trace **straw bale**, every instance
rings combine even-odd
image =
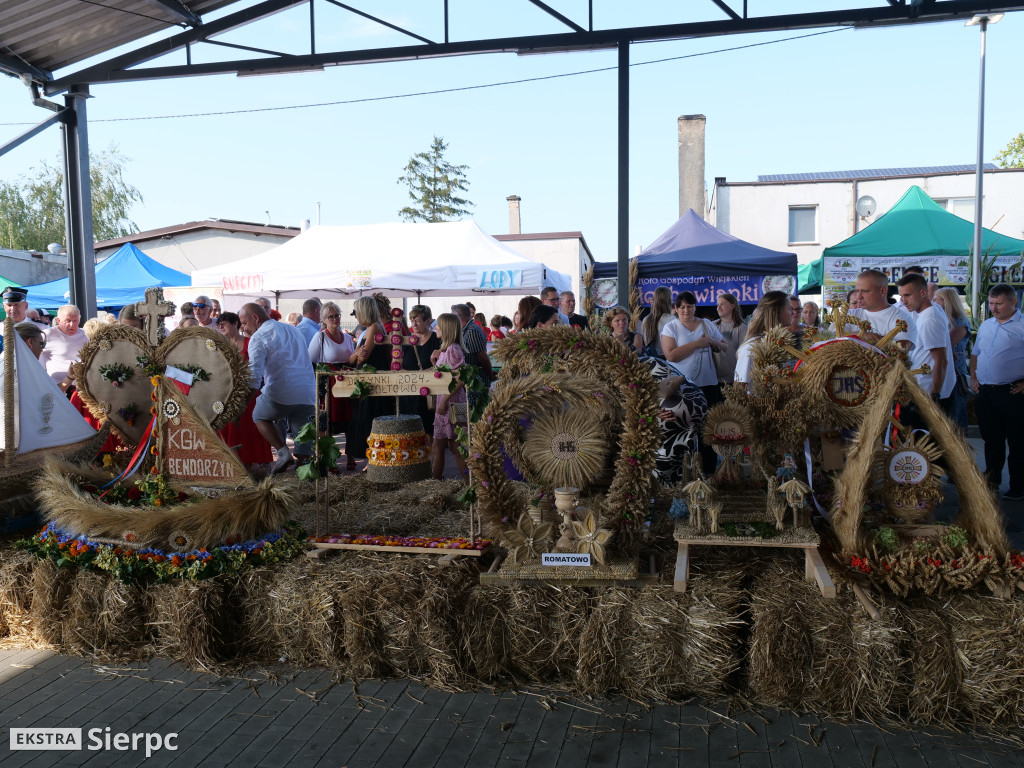
[[[278,569],[259,567],[243,572],[231,587],[233,599],[242,605],[240,630],[233,640],[232,653],[253,663],[271,663],[278,660],[282,654],[273,618],[275,597],[270,593],[279,576],[290,572],[290,564]]]
[[[946,610],[957,656],[962,662],[962,682],[958,704],[971,721],[978,724],[997,724],[1019,729],[1024,726],[1024,600],[1018,599],[1010,601],[988,596],[974,595],[958,595],[951,599]]]
[[[149,622],[153,609],[150,591],[141,586],[126,584],[117,579],[107,576],[103,597],[103,611],[99,618],[102,623],[102,636],[105,640],[104,649],[105,655],[110,658],[119,658],[138,657],[152,642],[154,629]]]
[[[907,715],[912,722],[925,724],[934,723],[954,723],[960,720],[959,704],[962,699],[963,667],[952,637],[949,614],[940,602],[930,599],[923,599],[912,604],[906,604],[903,613],[908,635],[911,659],[910,672],[910,685],[906,700]]]
[[[75,567],[59,567],[49,559],[38,560],[32,575],[32,588],[31,615],[38,639],[59,646],[63,639],[64,624],[67,614],[67,602],[77,570]]]
[[[225,581],[217,577],[203,581],[161,585],[152,588],[153,610],[153,621],[156,627],[155,653],[197,669],[213,671],[228,658],[230,639],[225,630],[231,623],[227,616],[229,608],[225,593]]]
[[[70,593],[66,602],[66,615],[63,622],[61,650],[72,654],[90,656],[98,656],[106,644],[101,617],[103,613],[103,600],[107,579],[104,575],[78,569],[71,584]]]
[[[33,570],[37,558],[33,554],[22,551],[5,551],[0,562],[0,638],[29,639],[32,633],[30,615],[32,592]]]

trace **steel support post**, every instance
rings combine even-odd
[[[70,302],[79,308],[83,322],[96,315],[97,307],[94,246],[86,104],[89,94],[87,86],[74,86],[65,97],[67,119],[62,126],[66,236],[69,266]]]
[[[618,304],[629,311],[629,110],[629,41],[622,41],[618,47],[618,227],[617,254]]]

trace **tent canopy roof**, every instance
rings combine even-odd
[[[473,220],[435,223],[390,223],[371,225],[313,227],[280,246],[241,260],[192,273],[192,286],[224,285],[225,294],[247,296],[284,295],[293,298],[352,295],[368,291],[380,291],[392,296],[434,295],[463,296],[476,292],[524,294],[533,293],[550,284],[561,290],[570,290],[570,278],[527,258],[485,233]]]
[[[967,256],[971,254],[975,224],[946,210],[932,200],[919,186],[913,185],[887,212],[863,230],[823,251],[823,257],[908,257],[950,255]],[[982,252],[987,255],[1008,254],[1024,252],[1024,242],[983,228],[982,235]]]
[[[643,278],[663,278],[683,276],[696,276],[795,275],[797,271],[797,258],[795,254],[775,251],[755,245],[726,233],[703,220],[693,209],[689,209],[677,221],[638,256],[639,275]],[[616,273],[616,262],[595,264],[595,277],[614,277]]]
[[[191,285],[188,275],[161,264],[128,242],[106,259],[96,265],[97,307],[118,307],[145,300],[145,288],[152,287],[185,286]],[[65,278],[28,287],[28,301],[31,306],[53,308],[66,304],[69,300],[69,280]]]

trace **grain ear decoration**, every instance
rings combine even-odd
[[[85,344],[79,353],[79,361],[72,364],[72,375],[77,383],[85,380],[87,371],[91,369],[94,357],[102,351],[102,342],[127,341],[137,347],[139,354],[148,354],[149,346],[145,334],[140,330],[133,327],[117,324],[110,324],[101,328],[96,334],[94,338]],[[126,445],[135,445],[136,438],[126,434],[92,396],[88,388],[78,385],[77,391],[80,398],[93,417],[105,424],[109,425],[111,431]]]
[[[490,404],[481,421],[474,427],[470,463],[480,482],[479,492],[483,497],[502,498],[497,488],[509,483],[499,462],[494,466],[484,458],[476,459],[476,453],[487,458],[489,450],[500,456],[500,437],[489,426],[501,416],[502,391],[528,374],[548,372],[569,374],[595,386],[598,391],[614,393],[623,408],[622,430],[618,437],[618,452],[614,460],[614,478],[602,502],[610,514],[604,522],[616,531],[615,543],[618,548],[628,548],[630,539],[639,533],[647,516],[653,485],[654,457],[662,438],[662,428],[658,418],[657,386],[647,365],[641,362],[634,351],[611,337],[562,326],[520,332],[496,343],[495,354],[504,364]],[[483,515],[499,528],[503,525],[499,506],[491,503],[482,505]],[[508,518],[514,522],[521,509]]]
[[[87,467],[51,460],[44,467],[35,488],[36,496],[47,519],[72,535],[83,535],[92,540],[116,541],[126,546],[178,551],[169,541],[173,533],[184,532],[189,539],[188,549],[222,546],[229,537],[245,541],[280,529],[287,520],[294,490],[288,484],[266,479],[254,488],[241,488],[214,498],[205,497],[185,503],[162,507],[131,508],[107,504],[80,487],[91,483],[100,486],[110,479],[108,474]],[[125,531],[132,531],[137,538],[131,543],[124,541]]]

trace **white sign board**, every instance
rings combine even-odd
[[[587,567],[591,566],[591,555],[588,553],[542,553],[541,566],[566,566]]]

